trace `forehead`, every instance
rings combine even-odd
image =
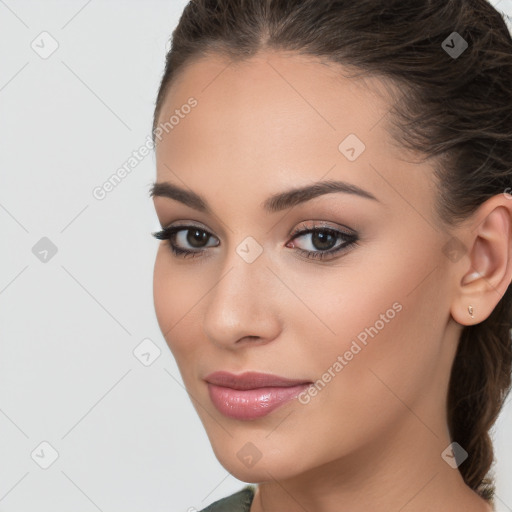
[[[159,121],[163,122],[191,96],[200,99],[202,113],[208,114],[216,113],[239,118],[252,114],[253,119],[263,118],[269,121],[265,125],[275,126],[281,118],[283,124],[293,115],[295,119],[308,119],[312,124],[312,130],[320,121],[322,130],[333,131],[344,130],[348,127],[363,129],[376,127],[392,106],[396,89],[387,78],[366,75],[359,71],[359,76],[350,76],[352,69],[311,56],[277,52],[265,52],[254,57],[236,62],[215,54],[193,60],[180,70],[164,100]],[[379,128],[380,135],[384,135],[384,123]]]
[[[398,146],[389,133],[389,116],[396,94],[389,81],[366,75],[351,77],[352,70],[308,56],[269,52],[237,63],[218,56],[211,56],[191,62],[179,75],[168,92],[160,112],[159,123],[164,123],[193,97],[198,105],[187,114],[182,112],[178,123],[157,142],[157,167],[159,180],[170,178],[169,167],[187,177],[188,185],[200,187],[205,183],[212,184],[214,180],[228,181],[234,185],[243,177],[244,184],[272,183],[272,189],[289,187],[291,171],[300,184],[325,177],[350,180],[355,184],[369,183],[372,190],[386,188],[386,177],[400,180],[414,196],[413,182],[426,179],[425,172],[411,172],[411,167],[426,170],[425,165],[414,163],[414,156]],[[356,160],[347,159],[347,146],[355,146]]]

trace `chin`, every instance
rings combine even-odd
[[[260,483],[273,480],[285,480],[296,475],[296,470],[292,472],[289,460],[268,460],[265,462],[261,459],[251,467],[246,467],[235,457],[227,457],[217,457],[222,466],[236,478],[241,481],[249,483]]]
[[[290,478],[307,470],[307,461],[297,458],[297,451],[293,449],[288,453],[287,447],[275,445],[269,440],[251,441],[246,437],[242,442],[236,436],[222,443],[211,443],[214,453],[220,464],[237,479],[249,483],[259,483],[276,479],[283,480]]]

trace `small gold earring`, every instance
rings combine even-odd
[[[468,307],[468,311],[471,317],[474,318],[473,311],[474,313],[473,308],[470,304]]]

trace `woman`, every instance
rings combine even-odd
[[[194,0],[187,5],[173,37],[156,103],[153,130],[156,145],[157,179],[151,192],[162,229],[154,273],[154,297],[157,319],[220,464],[240,480],[255,483],[205,509],[254,512],[435,511],[492,511],[494,484],[490,474],[494,450],[489,434],[511,385],[512,171],[512,39],[502,16],[486,0],[357,0]]]

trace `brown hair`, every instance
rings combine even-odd
[[[446,226],[453,226],[474,212],[486,199],[503,192],[512,185],[512,39],[503,15],[485,0],[193,0],[186,7],[174,32],[155,106],[153,125],[153,140],[164,98],[178,72],[195,59],[212,54],[220,54],[235,60],[246,59],[266,49],[311,55],[362,73],[390,80],[399,93],[391,118],[393,136],[402,146],[434,159],[438,189],[436,211]],[[510,286],[488,318],[478,324],[464,327],[453,364],[448,393],[447,414],[451,438],[466,450],[470,456],[458,468],[466,484],[487,500],[492,501],[495,489],[489,471],[495,458],[489,432],[496,420],[511,386],[512,345],[512,290]],[[452,32],[457,32],[469,45],[460,55],[450,55],[449,48],[459,48]]]

